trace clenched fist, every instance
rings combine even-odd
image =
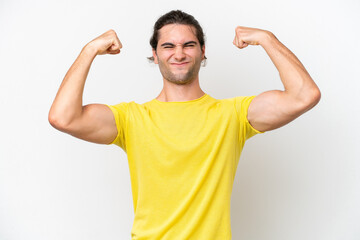
[[[251,28],[239,26],[235,28],[235,37],[233,41],[233,44],[237,47],[241,49],[246,47],[249,45],[261,45],[261,43],[268,34],[272,34],[269,31],[255,28]]]
[[[115,31],[111,29],[94,39],[86,45],[90,46],[96,50],[97,55],[112,54],[116,54],[120,53],[120,49],[122,48],[122,45]]]

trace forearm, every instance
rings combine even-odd
[[[49,114],[49,119],[58,124],[64,126],[70,123],[74,119],[81,116],[82,110],[82,100],[84,87],[87,76],[91,65],[93,61],[96,56],[96,52],[93,48],[88,45],[86,45],[81,52],[66,74],[62,82],[55,98],[51,107]]]
[[[285,93],[294,98],[298,100],[307,104],[314,101],[314,99],[319,98],[320,92],[317,86],[305,68],[296,56],[285,46],[270,32],[267,32],[262,40],[260,44],[265,50],[269,56],[279,72],[280,77],[285,89]]]

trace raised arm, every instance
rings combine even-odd
[[[267,91],[260,94],[253,99],[249,106],[247,118],[252,126],[259,131],[269,131],[280,127],[292,121],[315,106],[321,98],[321,94],[319,89],[305,68],[295,55],[275,37],[276,36],[269,31],[253,28],[242,27],[238,26],[235,31],[234,45],[241,49],[251,45],[260,45],[264,48],[279,72],[280,77],[285,89],[284,91],[278,90]]]
[[[122,46],[114,30],[109,30],[93,40],[86,45],[68,71],[63,80],[51,107],[49,112],[48,119],[50,123],[54,128],[78,138],[92,142],[106,144],[110,143],[117,135],[117,130],[114,117],[112,112],[105,104],[94,104],[82,105],[82,99],[85,82],[91,65],[94,59],[97,55],[110,54],[118,54]]]

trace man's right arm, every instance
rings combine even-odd
[[[48,119],[50,123],[54,128],[78,138],[95,143],[108,144],[112,142],[117,135],[117,129],[113,113],[105,104],[96,104],[82,105],[82,99],[85,82],[91,65],[94,59],[97,55],[108,54],[118,54],[122,46],[114,31],[110,30],[92,41],[85,46],[65,76],[62,82],[55,98],[49,112]]]

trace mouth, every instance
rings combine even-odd
[[[176,66],[186,66],[184,65],[188,64],[188,62],[185,62],[181,63],[171,63],[171,65]]]

